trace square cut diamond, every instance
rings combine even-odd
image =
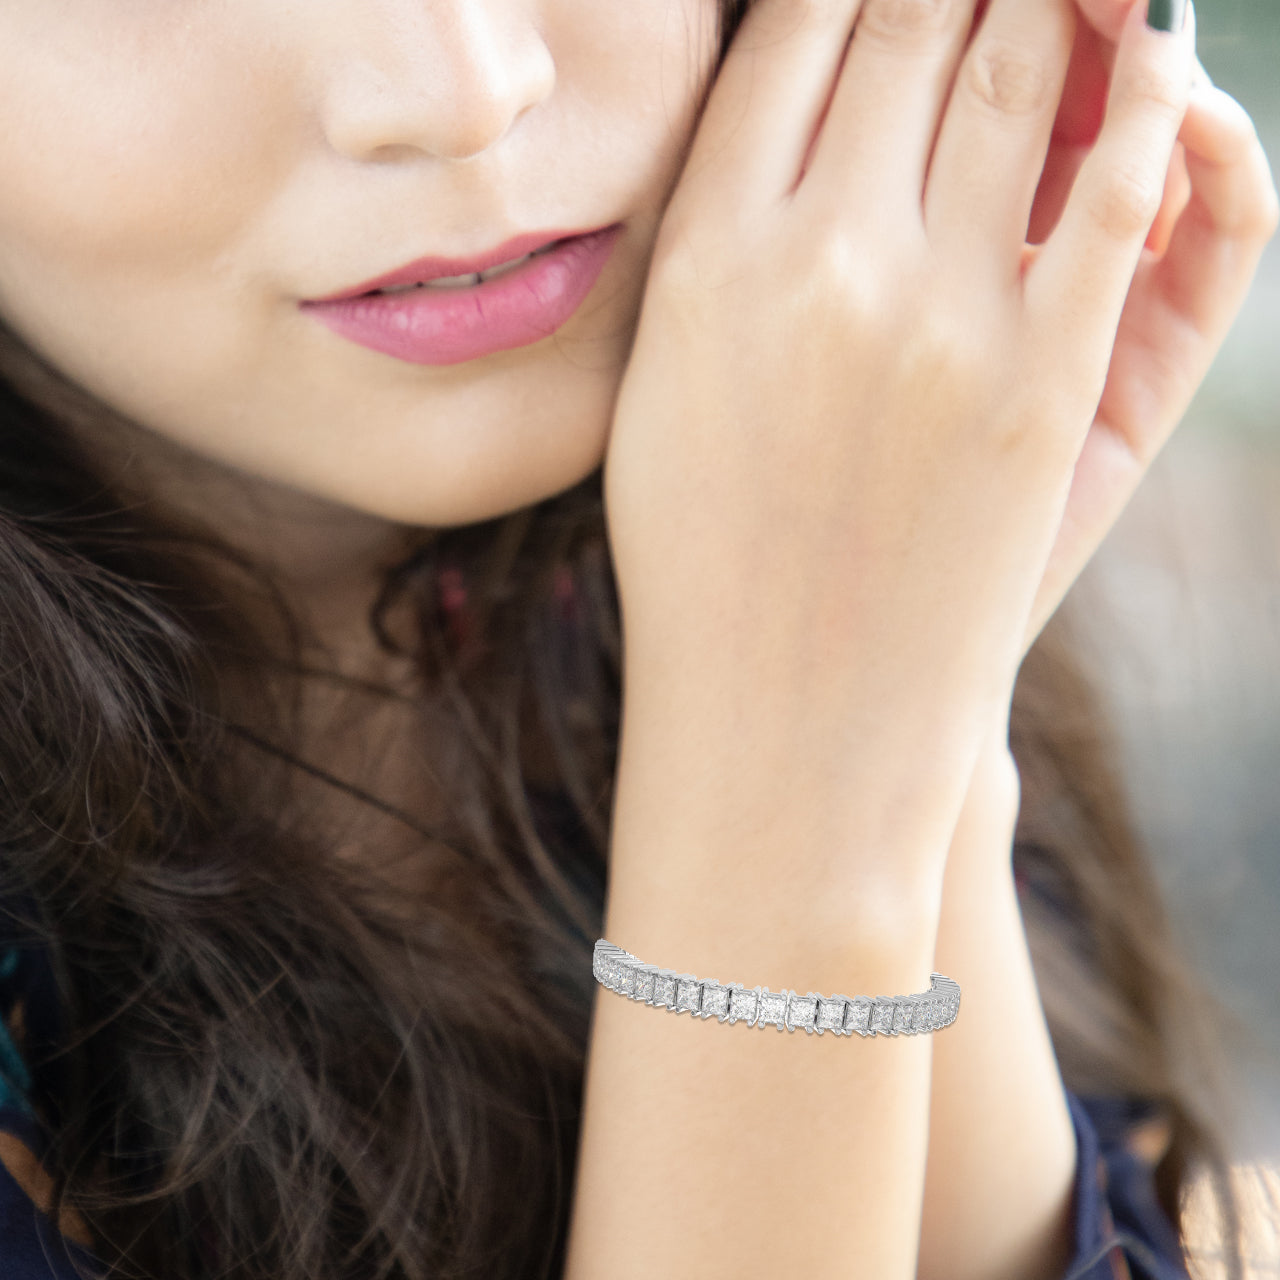
[[[757,990],[735,985],[730,988],[730,1021],[744,1020],[750,1022],[755,1018],[757,999]]]
[[[652,1003],[670,1008],[674,1006],[676,995],[676,979],[670,974],[655,973],[654,989]]]
[[[712,980],[703,983],[702,989],[701,1012],[704,1017],[716,1016],[723,1020],[728,1015],[730,1004],[730,989]]]
[[[892,997],[876,997],[871,1012],[870,1029],[873,1033],[886,1034],[892,1032],[894,1012],[894,1006]]]
[[[896,1003],[893,1026],[894,1031],[907,1032],[911,1030],[914,1013],[914,1004],[910,1000],[902,999]]]
[[[653,995],[655,975],[654,966],[645,964],[640,966],[636,969],[633,994],[635,999],[649,1001]]]
[[[674,1008],[677,1013],[685,1011],[699,1012],[701,986],[699,982],[691,976],[676,978],[676,998]]]
[[[845,1000],[839,996],[831,999],[819,999],[815,1020],[815,1026],[820,1032],[826,1030],[839,1031],[843,1030]]]
[[[634,967],[630,964],[622,964],[618,989],[622,994],[631,995],[634,991],[636,974]]]
[[[783,1028],[785,1024],[785,1020],[788,996],[786,991],[779,993],[774,993],[765,988],[760,992],[760,1009],[757,1019],[757,1025],[761,1026],[767,1023]]]
[[[858,996],[846,1004],[845,1027],[847,1031],[855,1031],[864,1036],[869,1034],[869,1023],[872,1004],[869,998],[862,996]]]
[[[787,1016],[790,1026],[798,1028],[812,1028],[815,1023],[818,999],[811,993],[803,997],[792,993],[789,1000]]]

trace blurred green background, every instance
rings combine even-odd
[[[1273,241],[1245,312],[1197,401],[1192,421],[1255,437],[1262,447],[1276,451],[1280,429],[1280,347],[1275,343],[1277,311],[1280,306],[1280,250]],[[1239,100],[1252,115],[1275,169],[1280,152],[1280,0],[1203,0],[1196,8],[1200,59],[1216,83]]]
[[[1233,1139],[1238,1157],[1280,1160],[1280,243],[1271,242],[1252,293],[1192,408],[1071,595],[1068,607],[1086,635],[1096,671],[1112,700],[1136,816],[1180,938],[1241,1022],[1227,1049],[1239,1086],[1240,1122]],[[1280,168],[1280,0],[1202,0],[1197,7],[1199,56],[1213,80],[1250,110],[1274,169]]]

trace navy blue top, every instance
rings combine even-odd
[[[1177,1280],[1189,1280],[1175,1231],[1156,1199],[1152,1167],[1133,1140],[1138,1127],[1152,1109],[1138,1101],[1101,1097],[1082,1097],[1066,1094],[1076,1134],[1078,1160],[1075,1193],[1075,1253],[1063,1280]],[[47,961],[36,951],[0,950],[0,1133],[11,1133],[38,1154],[42,1146],[26,1094],[33,1082],[14,1034],[19,1025],[27,1042],[57,1012],[49,1006],[52,989]],[[0,1157],[0,1275],[5,1280],[81,1280],[81,1275],[104,1271],[84,1249],[65,1239],[22,1189]],[[69,1259],[76,1259],[86,1271],[78,1272]]]

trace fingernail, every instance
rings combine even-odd
[[[1180,33],[1185,26],[1187,5],[1185,0],[1148,0],[1147,16],[1146,20],[1149,27],[1155,30],[1167,33]]]

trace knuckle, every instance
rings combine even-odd
[[[1121,165],[1112,168],[1098,185],[1090,203],[1089,211],[1094,221],[1103,232],[1117,239],[1125,240],[1145,235],[1153,224],[1160,208],[1163,196],[1163,186],[1138,167]]]
[[[885,312],[877,276],[846,236],[835,234],[823,238],[810,258],[808,275],[812,283],[811,293],[823,299],[834,314],[833,318],[842,329],[865,329],[883,319]]]
[[[1139,68],[1116,85],[1116,92],[1123,108],[1129,111],[1137,110],[1157,118],[1167,124],[1178,124],[1185,112],[1187,100],[1187,87],[1176,77],[1169,72],[1159,68],[1147,66]]]
[[[932,38],[947,29],[953,5],[951,0],[870,0],[858,18],[855,35],[897,47],[932,42]]]
[[[916,315],[908,332],[901,336],[898,346],[903,375],[913,386],[933,389],[935,403],[946,405],[948,414],[965,415],[971,406],[981,402],[989,376],[990,357],[982,340],[981,327],[963,322],[951,307],[931,307]]]
[[[1051,78],[1048,67],[1042,57],[1024,46],[1006,41],[987,43],[975,49],[969,64],[969,87],[977,98],[998,113],[1013,116],[1035,115],[1048,104],[1051,90]]]

